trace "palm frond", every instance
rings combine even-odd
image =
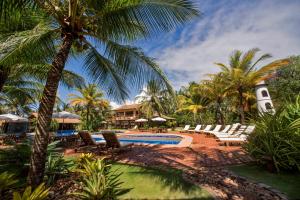
[[[163,87],[167,88],[168,92],[173,95],[175,94],[172,87],[164,73],[154,61],[154,59],[148,57],[141,51],[143,50],[127,45],[123,45],[109,41],[107,44],[107,47],[105,51],[105,55],[111,60],[115,61],[115,64],[119,66],[118,69],[122,75],[128,79],[127,84],[130,84],[131,87],[141,88],[146,82],[155,80],[160,83]]]
[[[127,37],[124,38],[132,39],[137,38],[141,36],[149,36],[149,34],[156,34],[163,31],[168,31],[199,15],[199,11],[197,10],[195,5],[191,1],[185,0],[131,0],[129,1],[115,0],[113,1],[106,1],[106,4],[102,7],[100,7],[101,11],[101,17],[103,25],[108,25],[107,32],[107,37],[110,38],[111,36],[118,35],[121,33]]]
[[[4,42],[0,43],[0,56],[2,57],[0,61],[0,65],[9,66],[15,65],[16,63],[25,62],[29,62],[33,63],[40,62],[46,62],[55,55],[56,51],[54,43],[54,39],[56,35],[56,30],[54,30],[46,24],[42,23],[37,25],[34,29],[28,31],[24,31],[11,36]],[[15,57],[18,57],[18,61],[16,61]]]
[[[90,76],[94,81],[96,83],[100,85],[105,91],[106,89],[107,94],[119,101],[121,100],[125,100],[128,96],[128,90],[125,84],[124,77],[121,76],[118,71],[118,67],[112,62],[108,59],[103,56],[91,45],[90,44],[90,48],[88,51],[85,56],[84,65],[84,67]]]

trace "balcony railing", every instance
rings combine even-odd
[[[138,118],[135,116],[118,116],[120,117],[115,117],[115,120],[134,120]]]

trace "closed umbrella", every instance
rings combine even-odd
[[[135,122],[147,122],[149,120],[142,118],[135,120]]]
[[[152,119],[152,121],[157,122],[165,122],[167,120],[165,119],[160,117],[156,117]]]

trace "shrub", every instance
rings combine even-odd
[[[32,190],[31,186],[26,187],[26,188],[22,195],[18,192],[14,192],[13,195],[13,200],[43,200],[47,198],[48,196],[49,189],[46,188],[44,184],[45,183],[41,183],[36,189],[32,191]]]
[[[275,171],[279,172],[281,170],[294,170],[296,169],[300,171],[300,97],[295,104],[290,104],[283,108],[278,110],[274,115],[270,114],[265,114],[259,117],[256,122],[256,128],[253,134],[248,137],[248,142],[244,146],[245,150],[260,163],[266,166],[269,171]]]
[[[111,172],[110,165],[106,164],[105,159],[100,159],[92,160],[90,156],[86,156],[87,159],[80,159],[85,161],[80,164],[81,168],[77,169],[77,170],[81,175],[82,192],[72,194],[82,199],[107,200],[117,199],[117,197],[126,193],[131,189],[123,189],[121,186],[122,182],[120,182],[119,178],[121,174],[115,172]]]
[[[15,175],[7,172],[4,172],[0,174],[0,196],[3,197],[4,197],[6,192],[11,189],[14,189],[15,188],[17,183],[18,183],[18,180],[16,180]]]

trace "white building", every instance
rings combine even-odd
[[[264,113],[268,112],[275,113],[275,110],[269,93],[267,88],[267,84],[263,81],[262,81],[258,83],[255,88],[256,92],[257,106],[260,113]]]

